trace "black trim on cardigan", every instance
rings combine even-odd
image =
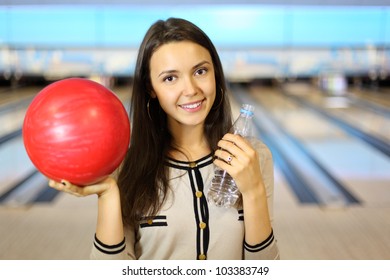
[[[181,161],[170,158],[167,158],[166,165],[167,165],[174,168],[185,170],[189,170],[195,168],[195,167],[200,168],[201,168],[210,164],[213,163],[213,156],[211,152],[210,154],[202,158],[192,162],[185,161]]]
[[[148,217],[143,217],[139,220],[143,221],[140,223],[140,227],[143,228],[147,227],[164,226],[168,226],[167,221],[167,217],[164,215],[158,215],[160,216]]]
[[[200,200],[200,207],[202,219],[205,224],[206,222],[206,226],[203,230],[203,247],[204,255],[207,256],[208,249],[210,237],[209,220],[209,214],[208,203],[206,197],[204,193],[204,186],[202,177],[200,172],[198,168],[195,168],[194,170],[198,188],[203,194],[200,198],[196,197],[196,192],[193,193],[194,197],[195,199],[195,197]]]
[[[240,221],[244,221],[244,212],[241,208],[239,211],[238,209],[238,220]]]
[[[245,242],[247,241],[244,241],[244,247],[246,251],[253,252],[258,252],[263,250],[269,246],[274,240],[273,230],[271,230],[271,233],[267,239],[260,243],[255,245],[250,245]]]
[[[167,222],[153,222],[152,224],[146,223],[144,223],[140,224],[140,228],[153,227],[157,227],[168,226]]]
[[[94,240],[94,245],[96,248],[98,250],[103,253],[108,254],[116,254],[120,253],[125,250],[126,247],[125,238],[120,243],[113,245],[109,245],[105,244],[99,240],[95,233]]]
[[[197,191],[201,191],[203,194],[203,181],[198,167],[193,167],[188,173],[193,196],[194,213],[195,217],[196,224],[195,225],[197,229],[196,238],[196,242],[197,254],[196,259],[200,259],[201,255],[207,256],[208,247],[209,243],[209,224],[208,207],[206,199],[204,193],[200,198],[196,196]],[[207,226],[205,228],[201,228],[200,225],[201,222]],[[192,172],[192,170],[195,174],[195,182]]]
[[[166,165],[173,168],[184,170],[188,172],[189,179],[193,196],[193,203],[195,220],[196,224],[195,225],[197,229],[196,236],[196,246],[197,254],[196,259],[200,259],[207,258],[207,254],[210,240],[209,217],[209,211],[207,199],[204,193],[204,186],[202,177],[200,169],[213,163],[213,153],[212,153],[198,160],[192,162],[175,160],[171,158],[167,158]],[[200,192],[203,194],[200,196],[196,196]],[[201,226],[202,223],[205,226]]]

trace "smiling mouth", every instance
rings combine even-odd
[[[180,105],[179,106],[184,109],[195,109],[201,106],[201,105],[203,101],[202,99],[201,101],[200,101],[193,103],[186,104]]]

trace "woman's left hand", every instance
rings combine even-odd
[[[220,148],[215,153],[216,158],[214,161],[215,165],[227,171],[231,175],[240,191],[243,195],[257,190],[258,186],[263,184],[263,180],[261,172],[258,153],[256,151],[249,142],[249,141],[239,135],[228,133],[217,143]]]

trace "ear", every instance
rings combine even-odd
[[[154,99],[155,98],[157,98],[157,96],[153,90],[150,92],[150,97]]]

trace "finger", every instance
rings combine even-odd
[[[248,164],[248,161],[252,161],[257,159],[258,157],[257,152],[253,147],[249,140],[242,137],[238,135],[228,134],[226,134],[222,140],[217,144],[220,145],[222,149],[226,149],[229,152],[234,155],[237,160],[243,164]]]
[[[65,180],[61,180],[60,183],[63,187],[63,191],[77,196],[81,196],[81,191],[80,193],[79,189],[83,189],[78,186],[74,185],[70,182]]]
[[[111,186],[116,185],[116,181],[108,175],[107,177],[98,182],[95,183],[91,185],[82,186],[78,186],[74,185],[69,186],[70,190],[71,190],[76,194],[82,196],[87,196],[93,194],[100,195],[111,187]]]
[[[231,163],[234,157],[233,155],[229,154],[228,158],[227,159],[227,164],[231,165]]]
[[[232,162],[235,156],[233,155],[229,152],[225,150],[220,149],[215,152],[215,156],[222,160],[226,162],[226,163],[231,165]]]
[[[62,190],[64,187],[64,185],[57,181],[50,179],[49,180],[48,185],[53,188],[58,190]]]
[[[232,177],[234,173],[234,166],[230,165],[232,164],[232,162],[229,164],[224,160],[219,158],[215,158],[214,160],[214,164],[218,167],[222,169],[227,171]],[[235,160],[231,160],[233,161]]]
[[[228,133],[223,136],[222,140],[224,140],[232,143],[239,148],[244,151],[249,150],[247,149],[252,149],[252,145],[250,144],[248,140],[241,136],[237,134],[234,134]]]
[[[223,139],[218,142],[218,146],[222,149],[219,150],[225,151],[227,153],[239,158],[242,153],[245,153],[241,148],[234,143],[230,141]],[[219,157],[226,159],[228,155],[221,153],[223,154]]]
[[[83,194],[83,188],[75,185],[66,180],[57,181],[53,180],[49,180],[49,186],[59,191],[71,194],[79,197],[81,196],[85,196],[85,194]]]

